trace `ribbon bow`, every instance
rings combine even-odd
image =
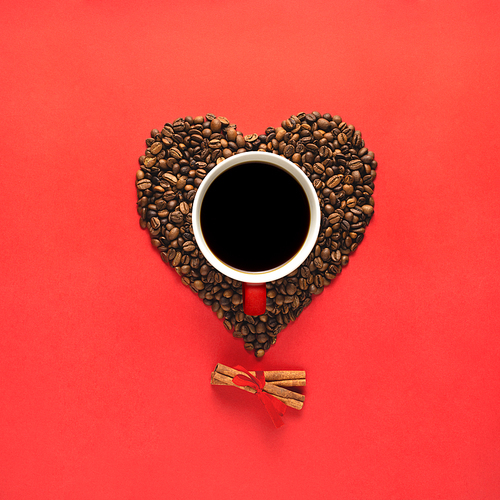
[[[278,428],[282,426],[284,422],[281,418],[285,413],[287,406],[281,401],[263,390],[266,383],[263,371],[257,371],[255,376],[243,367],[239,366],[234,366],[236,370],[244,372],[247,375],[239,374],[233,377],[233,383],[238,386],[249,387],[255,390],[258,397],[264,405],[274,424]]]

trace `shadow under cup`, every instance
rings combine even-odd
[[[244,313],[251,315],[265,314],[266,291],[264,283],[284,277],[299,267],[313,248],[319,232],[320,222],[320,207],[314,187],[301,169],[284,157],[264,152],[240,153],[223,161],[211,170],[198,189],[193,206],[193,229],[198,246],[209,263],[219,271],[233,279],[243,282]]]

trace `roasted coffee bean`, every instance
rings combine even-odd
[[[173,227],[167,234],[167,240],[172,241],[177,239],[179,235],[180,231],[178,227]]]
[[[358,158],[351,160],[348,164],[349,168],[351,171],[360,169],[364,166],[362,161]]]
[[[222,127],[222,124],[220,120],[216,118],[215,118],[211,120],[210,124],[210,128],[213,132],[217,133],[221,131]]]
[[[337,136],[337,140],[340,145],[344,145],[346,144],[348,139],[346,134],[342,132]]]
[[[181,252],[176,252],[174,259],[172,261],[172,265],[173,267],[177,267],[180,263],[182,256]]]
[[[327,180],[326,185],[328,188],[333,189],[341,183],[343,178],[343,175],[334,175]]]
[[[184,217],[182,213],[179,211],[173,211],[169,216],[169,220],[170,222],[179,226],[181,226],[182,225],[184,221]]]
[[[321,269],[323,266],[323,259],[322,261],[321,257],[316,257],[314,260],[314,264],[316,268],[317,269]]]
[[[328,221],[329,225],[334,226],[340,222],[341,220],[341,216],[339,213],[335,212],[328,216]]]
[[[193,284],[197,290],[201,291],[202,290],[205,288],[205,284],[200,280],[195,280],[193,283]]]
[[[152,217],[150,221],[151,228],[154,230],[156,230],[160,228],[161,224],[160,219],[157,217]]]
[[[324,145],[320,147],[319,152],[320,157],[324,159],[326,158],[330,158],[332,156],[332,152],[330,148]],[[323,167],[326,168],[326,166]]]
[[[268,335],[264,333],[259,333],[261,334],[257,335],[256,339],[259,343],[263,344],[267,342],[269,340],[269,336]]]
[[[362,211],[365,215],[370,216],[373,214],[374,210],[373,206],[369,205],[363,205],[361,208]]]
[[[168,172],[164,174],[163,173],[163,178],[169,185],[174,186],[176,185],[178,179],[177,179],[176,175],[173,174],[169,172]]]
[[[156,155],[162,150],[162,146],[163,147],[161,142],[155,142],[150,146],[150,150],[152,154]]]
[[[138,179],[136,182],[136,186],[138,190],[144,191],[151,188],[152,184],[150,180],[145,178],[141,178],[143,179]]]
[[[187,215],[190,211],[190,207],[188,203],[184,201],[180,203],[179,208],[180,212],[184,215]]]
[[[295,153],[295,147],[292,145],[290,144],[286,146],[283,153],[286,158],[291,158]]]
[[[258,139],[258,135],[254,133],[252,134],[247,135],[243,138],[248,142],[251,143],[257,140]]]
[[[220,149],[222,145],[220,139],[216,138],[214,138],[209,141],[209,148],[213,150],[218,150],[218,155],[220,155]]]
[[[185,241],[182,247],[183,251],[186,252],[190,253],[196,250],[197,247],[196,246],[192,241]]]
[[[325,166],[321,163],[318,162],[313,164],[313,171],[317,174],[322,176],[325,171]]]
[[[184,265],[182,266],[181,267],[181,273],[184,275],[186,275],[190,273],[191,271],[191,267],[188,265]]]
[[[319,118],[316,123],[317,123],[319,129],[326,131],[329,131],[331,127],[330,122],[323,118]]]

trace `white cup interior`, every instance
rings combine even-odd
[[[209,263],[220,272],[233,279],[248,283],[260,283],[277,280],[289,274],[301,265],[312,250],[316,242],[320,228],[321,214],[318,198],[314,187],[302,170],[286,158],[272,153],[262,152],[244,152],[224,160],[211,170],[200,185],[193,203],[192,218],[193,229],[196,241],[201,251]],[[286,171],[300,184],[307,198],[310,212],[310,223],[308,232],[304,242],[299,251],[289,260],[278,267],[264,271],[252,272],[236,269],[217,258],[205,241],[200,223],[201,207],[205,194],[214,180],[225,171],[239,164],[249,162],[258,162],[269,163]]]

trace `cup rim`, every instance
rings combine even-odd
[[[296,165],[284,157],[272,153],[260,151],[252,151],[238,154],[224,160],[213,168],[206,176],[198,188],[193,202],[192,217],[193,232],[197,243],[203,255],[210,264],[220,272],[233,279],[248,283],[262,283],[276,280],[285,277],[296,269],[304,262],[316,243],[319,232],[321,219],[321,212],[316,191],[306,174]],[[290,259],[278,267],[264,271],[252,272],[235,268],[218,259],[208,246],[203,236],[199,222],[201,207],[204,196],[211,184],[216,178],[227,170],[237,165],[249,162],[269,163],[286,171],[300,184],[306,194],[310,211],[310,225],[306,238],[299,251]]]

